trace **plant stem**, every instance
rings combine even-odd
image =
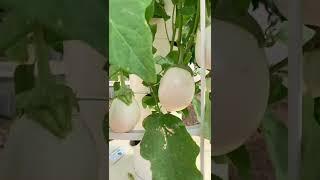
[[[120,75],[120,85],[123,87],[125,87],[125,82],[123,73],[121,70]]]
[[[177,15],[179,19],[179,27],[178,38],[177,42],[179,54],[179,61],[178,61],[180,65],[182,63],[184,54],[183,52],[182,39],[183,17],[181,13],[182,6],[182,2],[180,2],[177,9]]]
[[[184,55],[184,51],[183,46],[179,46],[179,59],[178,64],[182,64],[183,63]]]
[[[200,16],[200,1],[198,1],[197,7],[195,20],[193,26],[192,32],[190,36],[190,38],[185,49],[185,53],[186,51],[187,53],[192,46],[193,45],[195,36],[196,36],[198,24],[199,24]]]
[[[51,75],[49,62],[48,53],[49,52],[48,48],[44,39],[44,35],[42,27],[39,25],[37,25],[34,31],[34,39],[35,53],[37,62],[38,72],[39,82],[42,83],[43,83],[49,80]]]
[[[188,39],[186,40],[190,39],[191,36],[193,32],[194,27],[192,26],[193,27],[189,29],[186,39]],[[193,18],[193,26],[195,24],[196,16],[197,18],[197,13],[194,14],[192,20]]]
[[[270,74],[272,74],[276,72],[287,65],[288,63],[288,58],[285,58],[285,59],[279,62],[274,65],[271,66],[269,72],[270,70]]]
[[[164,25],[167,39],[170,44],[170,40],[167,28],[166,21],[164,21]]]
[[[196,8],[196,12],[193,17],[193,25],[192,29],[191,27],[189,31],[186,39],[188,40],[192,34],[194,34],[197,29],[200,18],[200,6],[199,2],[201,1],[198,1]]]
[[[159,103],[156,98],[156,95],[153,90],[153,89],[152,85],[151,87],[149,87],[153,97],[156,103],[156,111],[160,113],[161,113],[161,110],[159,106]]]
[[[170,52],[172,52],[175,39],[176,32],[176,28],[174,22],[175,19],[173,19],[175,14],[176,5],[174,5],[172,14],[171,18],[172,22],[172,32],[173,30],[172,38],[170,44]]]

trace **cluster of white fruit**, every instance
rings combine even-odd
[[[191,73],[184,69],[177,67],[170,67],[165,73],[161,79],[159,87],[158,95],[161,106],[164,110],[168,112],[172,112],[179,111],[184,109],[190,105],[194,96],[195,90],[195,84],[194,79]],[[113,100],[110,108],[109,115],[109,126],[112,131],[121,133],[130,131],[135,127],[140,118],[140,108],[138,103],[133,97],[132,103],[128,105],[121,101],[117,99]],[[211,26],[206,29],[207,38],[206,45],[206,49],[205,66],[207,69],[211,69]],[[133,77],[131,83],[132,81],[131,87],[138,91],[141,93],[147,93],[148,89],[143,86],[141,81],[137,80],[137,77]],[[200,63],[200,53],[199,48],[200,38],[198,34],[196,42],[196,60],[199,65],[202,66]]]
[[[164,73],[162,78],[161,78],[158,92],[159,102],[164,112],[174,112],[182,110],[189,106],[193,99],[195,92],[195,83],[193,75],[187,70],[177,67],[171,67]],[[149,89],[142,85],[142,80],[135,75],[130,75],[130,86],[136,94],[132,104],[127,105],[121,101],[116,99],[112,102],[109,113],[109,127],[114,132],[122,133],[127,132],[136,127],[137,122],[150,114],[150,110],[143,109],[141,100],[144,95],[150,93]],[[156,23],[159,27],[155,36],[154,47],[157,47],[157,53],[155,54],[165,57],[169,52],[169,46],[166,34],[164,28],[164,23],[166,24],[169,37],[172,37],[172,18],[171,18],[165,22],[161,19],[152,19],[152,23]],[[209,27],[206,31],[208,42],[207,40],[206,55],[206,62],[205,66],[207,69],[211,69],[211,28]],[[164,0],[166,13],[171,13],[173,10],[173,5],[170,0]],[[196,62],[200,65],[199,45],[196,45]],[[156,64],[156,70],[158,74],[161,70],[161,66]],[[196,44],[200,43],[200,38],[198,35]]]
[[[170,67],[164,74],[160,81],[158,95],[161,106],[164,110],[168,112],[172,112],[179,111],[184,109],[190,105],[193,99],[195,92],[195,84],[194,79],[191,73],[184,69],[177,67]],[[116,99],[112,102],[109,113],[109,126],[112,131],[121,133],[131,131],[135,126],[140,118],[140,110],[141,108],[135,98],[129,106],[120,100]],[[131,87],[138,93],[149,93],[148,89],[142,85],[142,80],[140,80],[135,75],[131,78]],[[206,53],[206,63],[211,64],[211,41],[209,41]],[[207,31],[208,36],[212,35],[209,27]],[[197,62],[200,62],[198,54],[197,56]],[[206,64],[205,67],[211,67]],[[196,53],[200,53],[198,49]]]
[[[215,68],[212,70],[215,77],[215,98],[213,102],[214,111],[213,116],[214,127],[213,132],[214,155],[224,154],[233,150],[240,146],[257,128],[266,108],[267,104],[269,88],[269,78],[267,61],[263,49],[259,48],[257,40],[248,32],[235,25],[225,22],[216,20],[213,21],[215,38],[214,37],[213,51],[215,63]],[[171,112],[181,110],[189,106],[194,96],[195,91],[195,86],[193,76],[186,70],[177,67],[173,67],[167,70],[160,81],[159,92],[158,94],[161,106],[167,111]],[[109,123],[111,129],[116,132],[126,132],[134,128],[140,117],[139,105],[134,99],[132,105],[127,105],[117,99],[111,105]],[[199,36],[197,37],[196,50],[196,61],[200,66],[210,70],[211,68],[211,27],[206,28],[206,58],[204,67],[201,63],[199,56]],[[245,101],[246,105],[242,105]]]

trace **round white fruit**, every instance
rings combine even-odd
[[[40,180],[67,180],[65,179],[81,180],[98,179],[99,160],[99,149],[97,149],[96,143],[89,129],[84,121],[85,117],[80,114],[80,118],[72,119],[73,123],[72,132],[64,139],[60,139],[53,135],[46,129],[33,120],[25,118],[15,120],[11,127],[9,136],[5,147],[0,154],[0,179],[7,180],[21,180],[25,179]]]
[[[269,91],[269,79],[268,66],[264,50],[258,46],[258,42],[254,36],[245,30],[233,24],[218,20],[213,20],[214,27],[213,32],[214,37],[213,49],[213,53],[215,61],[215,68],[213,69],[214,85],[213,116],[213,155],[220,155],[225,154],[234,150],[240,146],[255,132],[263,117],[267,106]]]
[[[170,112],[174,111],[178,111],[183,109],[189,106],[192,101],[195,91],[195,84],[193,78],[190,73],[186,70],[181,68],[176,67],[172,67],[166,71],[164,75],[160,81],[159,89],[158,93],[160,102],[163,108]]]
[[[129,77],[130,88],[131,88],[134,93],[143,94],[148,94],[150,92],[149,88],[143,85],[143,80],[138,76],[134,74],[130,74]]]
[[[140,118],[140,109],[138,104],[134,98],[132,98],[132,102],[129,106],[122,101],[116,98],[112,102],[109,112],[109,126],[110,128],[113,132],[122,133],[128,132],[133,129],[139,120]]]
[[[319,9],[320,5],[320,1],[318,0],[303,0],[302,3],[303,20],[304,24],[315,25],[320,26],[320,13]],[[276,0],[274,1],[279,10],[283,15],[289,19],[289,5],[290,1],[288,0]]]
[[[207,26],[205,30],[206,31],[205,44],[205,66],[203,66],[203,64],[200,56],[200,52],[201,48],[200,45],[200,32],[198,32],[196,42],[195,52],[196,58],[195,56],[197,64],[201,67],[206,67],[205,68],[210,70],[211,68],[211,26]]]

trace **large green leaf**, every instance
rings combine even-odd
[[[269,109],[266,113],[264,118],[262,122],[262,132],[266,141],[268,152],[276,173],[277,180],[287,180],[288,174],[288,129],[284,126],[286,125],[282,124],[280,120],[276,119],[276,117],[272,114],[270,110]]]
[[[154,180],[202,180],[202,175],[196,166],[196,159],[199,153],[199,148],[187,131],[186,128],[181,120],[175,116],[170,114],[160,114],[156,113],[150,115],[144,120],[143,125],[145,129],[145,133],[141,143],[141,154],[143,158],[150,161],[153,179]]]
[[[8,48],[5,52],[7,58],[11,61],[15,61],[21,63],[23,63],[28,61],[28,40],[27,38],[23,38],[17,42],[12,46]]]
[[[47,1],[39,0],[30,0],[26,1],[16,0],[1,0],[0,4],[19,13],[29,21],[26,22],[35,22],[40,23],[50,29],[62,35],[67,39],[83,40],[104,55],[107,53],[107,19],[108,16],[107,11],[107,2],[103,0],[45,0]],[[23,31],[25,28],[17,29],[10,28],[14,31]],[[15,24],[15,21],[11,22]],[[19,25],[24,25],[20,23]]]
[[[155,8],[155,0],[151,0],[151,4],[147,7],[145,13],[145,17],[147,21],[148,23],[150,19],[154,16]]]
[[[303,101],[303,125],[302,150],[301,175],[301,179],[312,180],[319,180],[320,178],[319,164],[320,158],[320,145],[319,141],[320,137],[320,127],[314,118],[313,114],[314,108],[313,99],[311,96],[305,95]]]
[[[250,171],[251,171],[251,164],[250,157],[249,153],[244,145],[227,154],[228,157],[233,165],[237,168],[239,176],[241,177],[241,180],[251,180],[252,178]]]
[[[31,29],[31,22],[26,19],[15,13],[10,13],[10,14],[6,16],[2,22],[0,24],[0,52],[4,52],[6,50],[10,47],[15,45],[17,41],[18,41],[26,36]]]
[[[45,85],[41,85],[37,84],[33,89],[29,91],[25,91],[17,95],[16,102],[17,109],[19,113],[22,113],[38,123],[51,132],[51,133],[60,138],[65,138],[72,129],[72,124],[71,126],[73,107],[78,108],[78,105],[75,94],[73,93],[72,89],[62,84],[57,84],[52,82]]]
[[[144,96],[142,99],[142,104],[144,108],[147,108],[148,106],[152,108],[153,107],[157,105],[156,99],[151,95],[147,94],[149,95]]]
[[[34,64],[23,64],[16,67],[14,75],[15,89],[15,93],[17,94],[21,93],[25,91],[31,90],[34,86],[35,81],[34,72]]]
[[[272,104],[284,99],[286,97],[287,97],[288,92],[287,88],[283,85],[283,80],[281,76],[276,74],[274,74],[270,76],[270,84],[269,95],[268,104]]]
[[[116,65],[122,68],[126,71],[131,73],[136,74],[141,77],[144,81],[149,82],[156,82],[155,64],[153,59],[152,48],[152,34],[150,29],[146,21],[145,17],[145,13],[146,9],[150,4],[152,0],[110,0],[110,7],[109,28],[109,33],[110,39],[109,43],[110,53],[109,60],[111,65]]]
[[[249,7],[251,2],[251,0],[232,0],[232,6],[234,10],[235,13],[241,15],[243,15],[248,12]]]
[[[35,87],[25,86],[19,88],[19,93],[16,98],[16,106],[19,114],[23,114],[27,116],[38,123],[51,132],[51,133],[60,138],[65,138],[72,129],[72,124],[71,124],[73,108],[75,107],[79,110],[77,99],[75,94],[71,88],[57,81],[54,75],[51,74],[48,56],[48,47],[44,40],[44,36],[41,25],[36,30],[34,36],[33,35],[34,40],[36,60],[38,69],[38,76],[34,81]],[[25,75],[30,77],[23,79],[33,82],[34,77],[31,75],[33,68],[25,67],[15,72],[16,77],[15,82],[21,81],[21,76]]]

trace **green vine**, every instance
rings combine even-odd
[[[49,61],[48,56],[49,58],[49,53],[47,45],[44,38],[44,34],[43,29],[41,25],[37,25],[34,31],[34,42],[36,58],[38,68],[39,76],[39,83],[45,83],[53,77],[51,77]]]
[[[174,5],[172,12],[172,17],[171,15],[172,21],[172,30],[173,32],[170,44],[170,52],[172,52],[175,40],[176,32],[176,27],[174,21],[174,19],[173,19],[175,16],[176,9],[176,5]]]

